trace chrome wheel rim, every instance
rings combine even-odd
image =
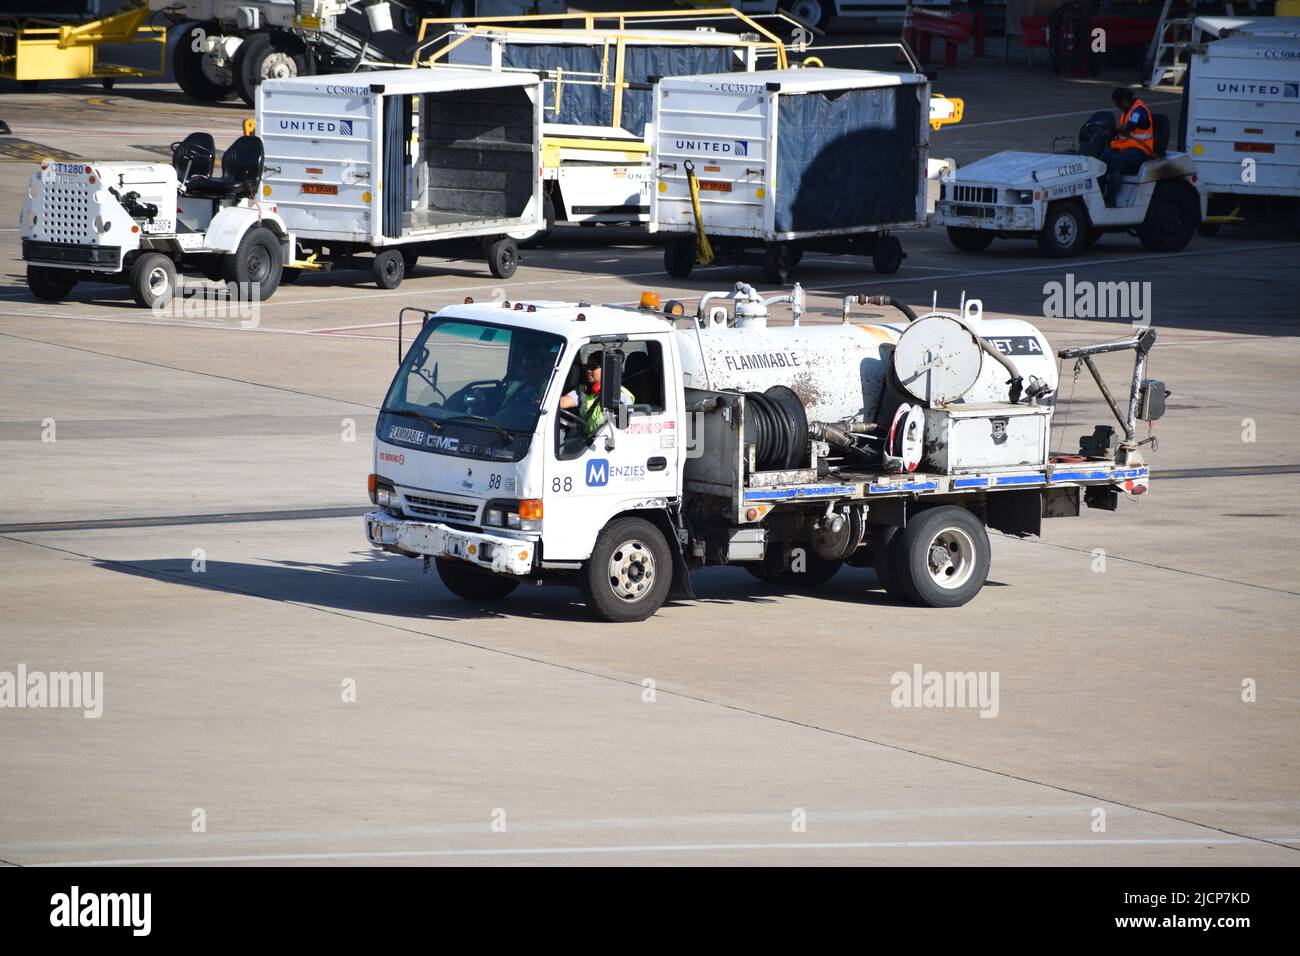
[[[150,295],[155,299],[163,297],[167,292],[170,286],[169,277],[165,268],[161,266],[155,266],[148,274],[146,282]]]
[[[1078,225],[1072,216],[1062,216],[1057,222],[1055,228],[1056,237],[1058,244],[1064,247],[1073,244],[1077,237],[1078,233]]]
[[[656,572],[656,564],[652,553],[646,544],[639,539],[628,539],[616,547],[612,553],[608,568],[608,580],[612,593],[622,601],[633,603],[644,598],[652,591]]]
[[[947,528],[937,533],[932,539],[927,549],[927,567],[931,578],[938,587],[951,590],[964,586],[974,573],[976,551],[975,542],[969,533],[959,528]]]

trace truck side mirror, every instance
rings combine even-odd
[[[600,402],[603,410],[615,413],[619,411],[621,398],[624,354],[621,349],[606,348],[602,353]]]

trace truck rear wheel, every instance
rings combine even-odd
[[[666,272],[672,277],[681,279],[688,277],[694,268],[696,256],[695,237],[691,237],[670,239],[665,247],[664,254],[664,264]]]
[[[264,79],[284,79],[307,74],[305,55],[292,49],[292,39],[285,40],[283,34],[274,37],[268,33],[256,33],[246,39],[238,48],[232,65],[234,73],[234,88],[248,106],[256,106],[256,89]]]
[[[177,271],[174,263],[168,256],[157,252],[148,252],[138,257],[132,267],[129,277],[129,283],[134,299],[139,306],[152,309],[164,307],[174,298],[177,287]]]
[[[1050,203],[1046,212],[1043,226],[1036,236],[1041,252],[1055,258],[1071,257],[1078,254],[1085,246],[1090,227],[1083,207],[1072,201]]]
[[[228,71],[216,72],[210,64],[210,59],[203,42],[208,36],[220,36],[222,28],[214,21],[189,23],[179,34],[172,57],[174,78],[182,90],[193,99],[203,102],[217,102],[234,93],[234,82]]]
[[[776,242],[767,245],[764,251],[764,256],[762,268],[762,275],[765,281],[775,285],[785,286],[790,280],[795,265],[794,252],[790,243],[782,242]]]
[[[810,544],[796,545],[805,552],[799,556],[788,555],[783,549],[772,553],[775,560],[766,559],[761,563],[752,563],[744,565],[754,577],[765,582],[795,588],[817,588],[827,583],[843,566],[843,560],[823,558],[815,552]],[[791,561],[786,561],[787,555]]]
[[[1176,182],[1164,182],[1156,186],[1145,218],[1137,230],[1139,239],[1144,247],[1152,251],[1173,252],[1185,248],[1190,241],[1199,221],[1199,202],[1191,188]]]
[[[947,235],[950,242],[956,249],[965,252],[982,252],[989,248],[995,237],[992,231],[967,227],[947,226]]]
[[[27,283],[30,290],[36,297],[44,301],[57,302],[65,298],[78,281],[68,271],[33,265],[28,265],[26,273]]]
[[[515,240],[508,237],[503,237],[492,242],[487,249],[487,261],[492,275],[497,278],[504,279],[510,279],[515,273],[519,262],[518,249]]]
[[[270,298],[278,288],[283,270],[283,255],[278,237],[268,228],[256,225],[245,233],[235,253],[226,256],[223,261],[224,278],[235,285],[237,293],[242,297],[247,293],[248,301],[264,301]]]
[[[517,578],[498,575],[485,571],[459,560],[438,558],[435,563],[441,581],[453,594],[465,600],[478,601],[493,601],[503,599],[515,590],[520,582]]]
[[[380,288],[389,290],[396,289],[401,283],[405,275],[406,268],[405,259],[401,251],[397,249],[388,249],[380,252],[374,257],[372,268],[376,283]]]
[[[878,274],[893,274],[898,272],[905,257],[900,241],[895,236],[885,235],[877,238],[872,247],[872,255],[873,267]]]
[[[966,509],[955,506],[944,506],[921,512],[903,529],[899,540],[897,570],[902,588],[922,606],[934,608],[962,606],[970,600],[983,588],[990,567],[991,553],[987,532],[981,521]]]
[[[629,517],[613,520],[599,535],[590,558],[583,567],[580,580],[584,600],[593,615],[605,621],[627,623],[644,620],[654,614],[664,603],[671,585],[673,562],[667,541],[657,527],[646,519]]]
[[[917,599],[906,590],[899,572],[900,557],[899,550],[902,528],[897,526],[879,527],[872,531],[870,544],[871,566],[881,586],[889,597],[901,604],[909,604],[916,603]]]

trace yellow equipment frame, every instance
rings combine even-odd
[[[31,84],[41,80],[100,79],[107,88],[119,78],[162,76],[165,69],[167,28],[143,23],[150,13],[146,0],[132,0],[123,9],[113,15],[82,23],[65,23],[42,19],[0,18],[0,77]],[[101,61],[98,47],[107,44],[156,43],[159,51],[158,70],[142,69]]]

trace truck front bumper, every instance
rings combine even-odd
[[[1011,232],[1037,231],[1038,227],[1034,205],[988,205],[956,202],[951,200],[941,200],[935,205],[934,224],[939,225]]]
[[[381,510],[364,515],[368,541],[373,545],[415,555],[462,560],[496,573],[523,575],[531,573],[536,558],[537,542],[457,529],[440,523],[416,521],[395,517]]]

